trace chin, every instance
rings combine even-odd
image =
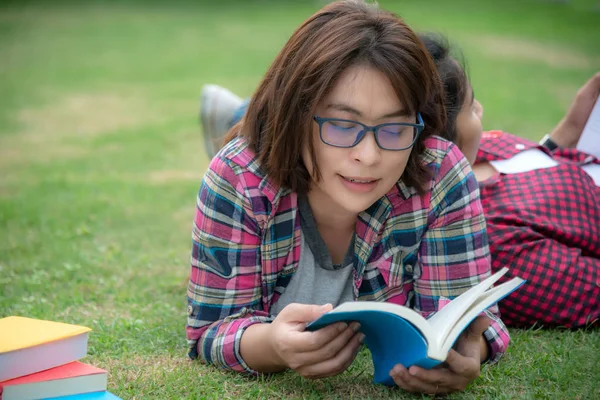
[[[340,207],[347,211],[351,213],[358,214],[364,211],[373,205],[380,197],[373,198],[369,199],[351,198],[354,197],[350,194],[346,196],[339,196],[339,192],[337,197],[336,202]]]

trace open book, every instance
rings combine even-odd
[[[509,268],[504,268],[453,300],[427,320],[417,312],[407,307],[391,303],[358,301],[344,303],[309,324],[306,329],[313,331],[333,323],[343,321],[358,321],[361,325],[360,331],[365,334],[365,343],[371,353],[375,371],[374,382],[389,385],[395,384],[388,374],[397,363],[408,367],[415,365],[429,369],[443,362],[462,331],[483,311],[518,288],[526,280],[516,277],[496,287],[491,286],[507,272]]]

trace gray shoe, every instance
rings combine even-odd
[[[231,121],[235,111],[239,108],[243,101],[242,99],[226,89],[216,85],[205,85],[202,89],[201,95],[200,116],[200,120],[202,127],[204,140],[205,150],[211,160],[221,147],[223,138],[230,127]]]

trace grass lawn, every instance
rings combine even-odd
[[[109,389],[124,399],[171,398],[415,398],[400,391],[372,385],[370,355],[364,350],[345,374],[321,381],[306,381],[290,373],[255,380],[219,371],[187,359],[184,328],[186,318],[185,293],[195,196],[207,162],[196,117],[200,89],[205,82],[222,84],[245,96],[249,95],[294,28],[320,6],[323,1],[281,2],[263,0],[247,2],[92,2],[52,3],[18,2],[0,5],[0,259],[0,316],[21,315],[79,323],[93,328],[87,361],[109,370]],[[381,1],[382,6],[402,14],[415,28],[441,31],[460,43],[469,62],[474,89],[485,108],[485,125],[539,140],[559,120],[579,86],[600,67],[600,12],[595,1],[511,1],[453,2],[441,1]],[[600,331],[512,330],[513,342],[501,364],[484,370],[482,375],[466,392],[449,398],[561,398],[584,399],[600,398]]]

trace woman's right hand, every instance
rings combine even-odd
[[[321,378],[336,375],[346,370],[352,363],[365,336],[358,332],[360,324],[355,322],[348,324],[342,322],[333,324],[313,332],[305,331],[306,324],[316,319],[333,308],[330,304],[322,306],[292,303],[285,307],[270,325],[268,339],[276,356],[276,362],[280,365],[292,369],[305,378]]]

